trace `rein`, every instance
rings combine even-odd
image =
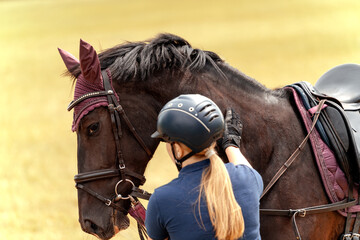
[[[353,206],[357,204],[357,200],[351,198],[352,195],[350,186],[349,191],[349,199],[345,199],[342,201],[334,203],[315,206],[298,209],[291,209],[287,210],[277,209],[260,209],[260,213],[265,215],[286,216],[291,217],[292,222],[295,235],[297,240],[301,240],[301,236],[298,229],[296,221],[296,216],[305,217],[306,215],[323,213],[347,208]],[[261,200],[279,179],[291,165],[301,152],[305,146],[310,136],[314,129],[324,105],[327,100],[320,100],[319,104],[315,113],[313,122],[310,130],[299,146],[287,160],[280,168],[273,177],[265,188],[260,198]]]
[[[120,145],[120,140],[122,136],[120,116],[124,120],[128,128],[150,158],[151,158],[152,154],[150,150],[136,131],[116,97],[114,90],[113,90],[110,82],[111,78],[111,71],[107,69],[101,72],[105,91],[94,92],[86,94],[71,102],[67,109],[69,111],[75,106],[86,99],[101,96],[107,96],[108,108],[110,113],[112,129],[116,146],[116,169],[102,169],[78,174],[73,177],[76,184],[76,188],[84,191],[101,201],[107,206],[124,213],[128,212],[137,220],[139,233],[141,239],[144,239],[143,235],[147,236],[144,224],[145,214],[145,210],[137,198],[149,200],[151,194],[139,188],[129,177],[139,180],[139,185],[143,185],[146,180],[144,176],[126,168],[125,162],[123,156]],[[115,198],[106,198],[83,184],[85,183],[107,178],[113,178],[115,177],[122,177],[116,184],[114,190],[115,194]],[[119,185],[128,183],[132,186],[131,191],[127,196],[122,196],[122,194],[118,192]],[[121,200],[131,200],[131,208],[129,211],[115,203]]]

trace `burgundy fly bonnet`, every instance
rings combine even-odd
[[[80,64],[81,70],[81,74],[77,78],[75,86],[74,95],[74,101],[80,97],[84,95],[89,94],[100,91],[104,91],[103,81],[101,73],[101,68],[99,59],[97,54],[93,47],[88,43],[80,39],[80,61],[76,59],[73,55],[61,49],[58,49],[61,56],[67,68],[71,72],[77,66]],[[105,96],[98,96],[94,97],[88,98],[75,105],[74,110],[74,115],[72,127],[72,131],[76,131],[78,129],[79,123],[83,116],[84,116],[96,108],[102,106],[108,106],[107,97]],[[109,76],[110,83],[112,86],[112,81],[111,76]],[[114,91],[116,98],[119,100],[117,95],[115,91]]]

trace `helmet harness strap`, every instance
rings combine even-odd
[[[171,145],[172,153],[175,160],[176,166],[179,172],[182,168],[182,163],[189,158],[196,154],[197,153],[193,151],[189,153],[180,159],[177,159],[175,152],[174,146],[174,142],[172,142]]]

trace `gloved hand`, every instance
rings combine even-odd
[[[243,126],[241,122],[240,117],[232,108],[227,108],[226,112],[225,121],[225,127],[221,145],[224,151],[227,147],[232,146],[240,148],[240,143],[242,132],[242,130]]]

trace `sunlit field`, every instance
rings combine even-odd
[[[360,63],[360,0],[281,0],[263,1],[259,0],[219,1],[204,0],[198,1],[168,1],[120,0],[108,1],[40,0],[0,1],[0,181],[0,240],[33,240],[96,239],[82,231],[78,222],[77,192],[74,186],[73,176],[77,173],[76,156],[76,134],[71,132],[72,113],[67,112],[66,108],[73,96],[71,79],[61,76],[66,69],[56,49],[60,47],[78,56],[80,38],[90,43],[99,51],[127,41],[136,41],[148,39],[162,32],[174,33],[185,38],[195,47],[216,52],[230,64],[270,88],[275,88],[299,81],[307,81],[313,83],[327,70],[342,63]],[[176,169],[167,158],[162,145],[150,163],[146,173],[147,182],[143,188],[151,190],[167,182],[177,175]],[[134,222],[129,229],[118,234],[114,239],[138,239]]]

